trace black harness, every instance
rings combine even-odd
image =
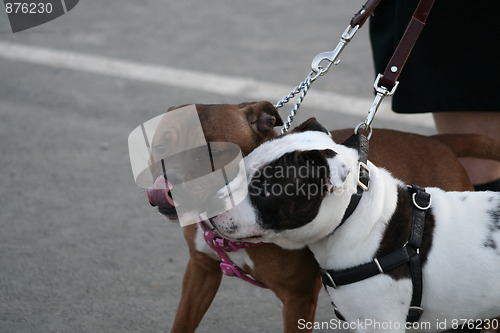
[[[358,282],[380,274],[384,274],[397,267],[404,264],[409,263],[413,288],[413,293],[407,318],[407,322],[415,322],[419,320],[423,312],[421,307],[422,293],[422,269],[420,257],[420,248],[422,241],[426,211],[431,207],[431,198],[429,193],[425,192],[424,188],[414,185],[407,186],[412,195],[413,208],[411,233],[408,240],[403,247],[379,258],[375,258],[371,262],[354,267],[341,270],[331,270],[321,269],[323,285],[327,291],[327,286],[331,287],[335,289],[340,286]],[[362,134],[358,134],[351,137],[342,144],[349,146],[357,146],[359,153],[359,176],[357,192],[353,196],[340,225],[334,231],[338,229],[352,213],[356,208],[364,191],[368,189],[369,183],[369,172],[366,166],[368,151],[368,140]],[[334,303],[332,302],[336,316],[341,320],[345,320],[338,310]]]

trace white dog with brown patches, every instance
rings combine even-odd
[[[500,192],[445,192],[437,188],[425,188],[432,201],[431,209],[418,209],[421,191],[415,199],[411,190],[385,170],[368,163],[370,183],[351,215],[340,225],[352,196],[357,192],[359,156],[356,150],[335,143],[326,133],[319,131],[307,131],[283,136],[264,143],[245,158],[248,196],[236,207],[212,219],[211,223],[223,237],[236,240],[272,242],[289,249],[309,246],[325,273],[324,278],[331,299],[345,319],[356,332],[405,332],[410,307],[421,312],[412,302],[420,287],[422,315],[418,320],[426,331],[436,331],[455,328],[465,320],[483,319],[482,327],[500,325],[496,320],[487,320],[500,315]],[[419,239],[416,249],[411,246],[415,237]],[[220,190],[220,196],[229,195],[225,190]],[[417,256],[420,265],[412,267]],[[377,271],[373,274],[365,273],[371,269]]]

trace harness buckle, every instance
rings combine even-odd
[[[368,180],[370,175],[370,171],[367,165],[363,162],[359,161],[358,166],[358,179],[357,184],[363,191],[367,191],[369,188],[369,184]],[[363,179],[368,182],[367,183],[363,183],[362,179]]]
[[[382,267],[379,262],[378,258],[374,258],[374,261],[380,273],[381,274],[385,274],[385,273]]]
[[[409,309],[409,313],[407,317],[407,321],[410,322],[418,322],[420,319],[424,311],[424,309],[418,306],[410,306]]]
[[[335,289],[337,288],[337,286],[332,277],[328,272],[327,270],[321,269],[321,271],[323,282],[326,285],[330,286]]]
[[[212,244],[216,247],[220,249],[224,249],[225,245],[224,239],[218,237],[214,237],[212,240]]]
[[[214,237],[212,241],[212,244],[216,247],[227,252],[234,252],[238,251],[240,247],[237,246],[241,244],[240,242],[235,243],[231,241],[229,241],[223,238],[218,237]]]

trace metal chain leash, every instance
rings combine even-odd
[[[356,24],[353,28],[349,25],[345,30],[340,39],[339,43],[333,51],[323,52],[315,56],[311,66],[312,70],[301,83],[294,88],[289,94],[276,103],[275,108],[278,109],[282,107],[298,94],[300,94],[289,115],[281,130],[281,135],[288,131],[294,118],[312,83],[319,77],[327,73],[332,64],[337,65],[340,61],[338,57],[344,48],[356,33],[360,26]]]
[[[286,121],[281,129],[280,134],[282,135],[287,132],[290,127],[293,120],[311,85],[321,74],[311,71],[302,82],[298,85],[287,95],[277,102],[275,106],[276,110],[280,108],[287,103],[299,93],[301,93],[297,101],[294,105]]]

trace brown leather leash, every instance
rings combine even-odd
[[[367,20],[373,13],[375,9],[379,4],[382,0],[368,0],[357,13],[356,12],[350,23],[351,27],[355,27],[357,25],[361,28]]]
[[[418,38],[426,23],[429,14],[435,1],[436,0],[421,0],[411,18],[406,30],[392,56],[380,80],[380,85],[384,86],[390,91],[396,84],[404,66]]]
[[[383,73],[378,75],[374,83],[374,87],[376,94],[373,102],[366,119],[356,127],[355,134],[360,127],[371,132],[371,124],[378,109],[384,97],[393,95],[396,90],[399,83],[399,77],[424,27],[435,0],[420,0],[413,14],[407,27]],[[368,12],[372,13],[380,1],[368,0],[364,7],[368,8],[365,13],[361,14],[364,9],[360,10],[360,15],[356,14],[350,24],[358,22],[362,24],[366,21]]]

